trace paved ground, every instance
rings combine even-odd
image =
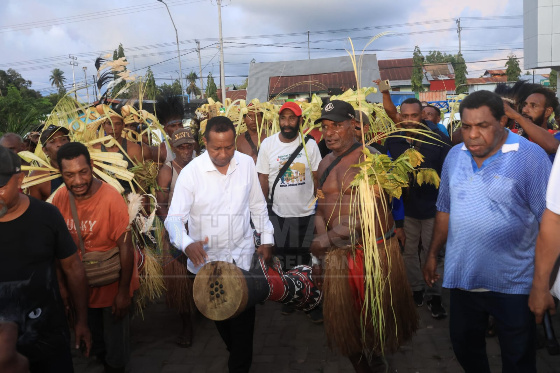
[[[131,330],[132,357],[129,371],[135,373],[184,373],[227,372],[227,352],[213,323],[199,315],[195,327],[195,335],[192,347],[187,349],[180,348],[174,343],[180,322],[178,317],[173,311],[167,310],[163,300],[146,308],[144,321],[138,317],[133,320]],[[257,312],[253,366],[251,372],[259,373],[288,372],[311,372],[334,373],[353,372],[351,365],[346,359],[331,352],[326,345],[323,327],[312,324],[302,312],[286,316],[281,315],[281,305],[271,302],[257,306]],[[421,321],[421,326],[413,340],[394,354],[387,357],[391,372],[416,373],[453,373],[462,371],[454,357],[450,344],[447,320],[437,321],[432,318],[426,306],[418,309]],[[549,356],[545,349],[538,349],[538,373],[560,372],[560,356]],[[492,372],[501,372],[500,352],[497,338],[487,339],[488,354]],[[103,371],[102,366],[93,358],[88,359],[76,357],[74,361],[77,373],[99,373]],[[555,329],[560,335],[560,321],[555,317]],[[444,293],[444,300],[449,297]]]

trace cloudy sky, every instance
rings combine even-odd
[[[512,53],[523,58],[523,2],[518,0],[471,0],[467,1],[445,0],[359,0],[349,1],[327,0],[222,0],[222,13],[226,84],[241,83],[248,74],[250,61],[258,62],[307,59],[309,51],[312,58],[343,56],[350,47],[348,36],[360,51],[371,37],[386,30],[392,33],[372,43],[366,50],[377,54],[378,59],[409,58],[416,44],[426,55],[431,49],[453,54],[458,52],[457,18],[461,18],[463,55],[468,64],[469,76],[478,77],[487,69],[503,68],[508,55]],[[122,0],[118,2],[106,0],[0,0],[0,70],[12,68],[33,82],[32,88],[47,94],[55,91],[49,81],[50,72],[55,68],[63,70],[70,86],[73,81],[69,55],[76,56],[75,78],[77,84],[84,84],[84,66],[90,84],[95,70],[93,63],[96,57],[110,53],[122,43],[132,71],[142,76],[150,65],[159,84],[177,79],[179,72],[174,30],[164,5],[156,0]],[[210,72],[219,81],[218,12],[216,0],[166,0],[178,30],[183,74],[199,70],[195,39],[200,40],[203,77]],[[310,38],[310,51],[307,46],[308,30]]]

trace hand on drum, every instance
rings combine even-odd
[[[261,244],[257,249],[257,254],[262,255],[263,259],[267,265],[271,266],[272,264],[273,250],[273,245],[267,244]]]
[[[430,287],[432,287],[435,282],[439,280],[440,276],[436,271],[437,265],[437,257],[428,255],[426,262],[423,268],[423,274],[426,284]]]
[[[204,245],[208,243],[208,237],[206,237],[204,241],[197,241],[192,243],[185,248],[185,254],[193,263],[196,267],[203,265],[208,256],[204,249]]]
[[[324,282],[322,265],[320,264],[313,264],[312,267],[312,276],[313,282],[317,287],[320,290],[322,290],[323,282],[323,280]]]

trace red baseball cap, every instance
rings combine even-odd
[[[302,110],[298,104],[294,102],[290,101],[288,101],[283,104],[279,111],[280,114],[283,110],[288,109],[292,111],[298,117],[302,115]]]

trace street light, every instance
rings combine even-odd
[[[162,0],[156,0],[159,2],[163,3],[166,7],[170,17],[172,23],[175,30],[176,36],[177,50],[179,63],[180,75],[181,94],[184,105],[184,96],[183,79],[182,72],[181,59],[179,45],[178,32],[167,4]]]

